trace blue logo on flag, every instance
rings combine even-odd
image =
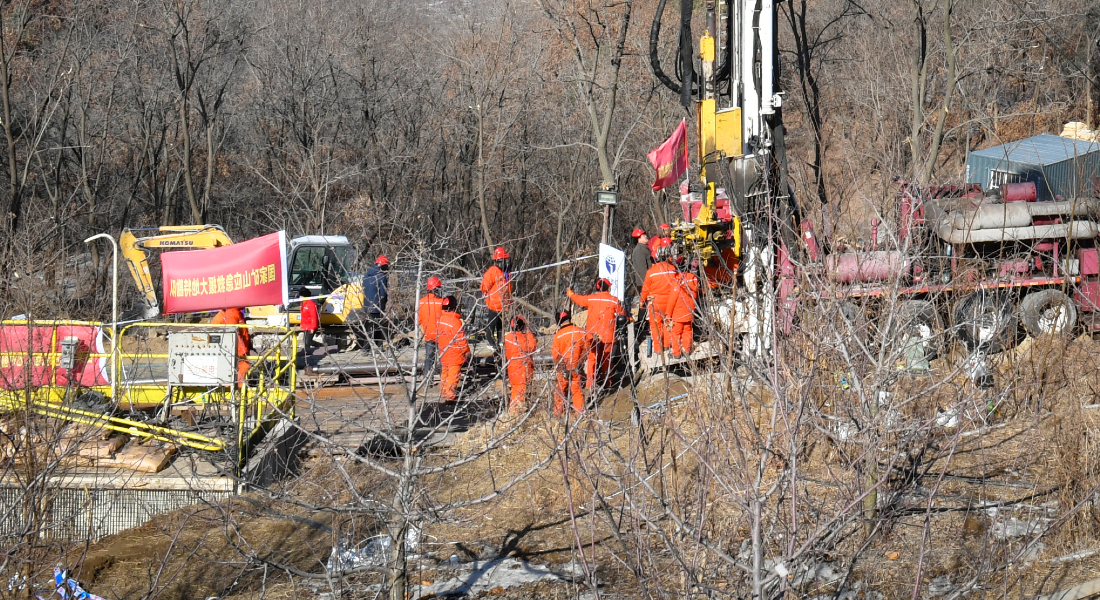
[[[613,257],[607,256],[605,259],[605,268],[609,274],[614,274],[617,269],[617,265]]]

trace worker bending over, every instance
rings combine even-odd
[[[625,314],[619,300],[610,293],[611,282],[605,278],[599,278],[596,283],[597,292],[589,295],[579,295],[574,293],[572,289],[567,289],[567,295],[574,304],[587,309],[586,330],[590,340],[586,371],[586,387],[590,390],[598,380],[600,387],[606,387],[611,368],[611,355],[615,340],[616,321],[619,316]]]
[[[574,325],[571,321],[571,311],[565,310],[558,314],[559,329],[553,338],[552,354],[556,375],[555,397],[553,411],[555,417],[564,415],[567,394],[571,396],[573,408],[577,413],[584,413],[585,407],[581,379],[586,357],[589,351],[589,341],[587,333]]]
[[[503,315],[506,311],[510,311],[512,306],[512,294],[510,265],[508,252],[502,247],[497,247],[493,253],[493,264],[485,272],[482,279],[480,290],[484,298],[486,307],[489,312],[488,332],[492,337],[496,352],[500,353],[503,334]]]
[[[677,272],[672,282],[672,289],[670,294],[667,314],[671,324],[671,335],[669,344],[672,356],[678,358],[682,356],[686,357],[692,353],[693,329],[692,325],[699,285],[699,278],[686,267],[687,260],[682,256],[676,258]]]
[[[646,306],[649,318],[653,353],[660,354],[667,347],[671,336],[669,319],[673,290],[678,288],[678,273],[674,264],[669,260],[667,248],[663,246],[659,254],[662,258],[647,271],[639,298],[641,306]]]
[[[434,374],[438,373],[437,366],[439,355],[439,347],[437,342],[438,330],[438,324],[441,317],[443,300],[442,293],[442,283],[437,276],[428,277],[426,284],[427,293],[418,301],[417,321],[422,332],[425,344],[424,375],[426,379],[430,379]]]
[[[458,302],[454,296],[448,296],[442,300],[442,310],[437,325],[437,334],[436,341],[439,347],[442,370],[440,387],[441,397],[444,401],[453,402],[457,399],[462,367],[470,357],[470,350],[465,334],[463,321],[458,312]]]
[[[250,366],[247,356],[251,353],[251,346],[250,333],[246,327],[236,327],[236,352],[238,360],[237,367],[237,384],[243,386]],[[215,324],[236,326],[246,324],[241,309],[237,308],[227,308],[217,312],[211,320],[211,324]]]
[[[513,413],[523,412],[528,385],[534,378],[534,365],[533,356],[537,348],[537,341],[535,335],[529,330],[525,321],[522,317],[517,315],[511,319],[510,326],[511,331],[505,335],[504,342],[507,375],[510,388],[510,396],[509,411]]]

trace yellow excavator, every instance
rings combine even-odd
[[[346,347],[350,339],[350,323],[363,306],[362,283],[351,275],[350,269],[354,261],[354,250],[345,236],[310,235],[293,238],[288,245],[287,263],[289,271],[288,282],[290,306],[247,306],[246,316],[249,322],[280,326],[292,326],[300,323],[300,301],[305,298],[317,298],[323,335],[332,337],[340,348]],[[160,307],[148,262],[147,250],[200,250],[232,245],[232,240],[220,225],[192,225],[123,230],[119,238],[120,249],[141,294],[143,302],[142,317],[151,320],[160,315]]]

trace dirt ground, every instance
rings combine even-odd
[[[1092,505],[1065,518],[1066,506],[1092,496],[1078,487],[1095,484],[1095,446],[1090,446],[1100,428],[1100,412],[1094,406],[1100,344],[1084,337],[1062,346],[1029,340],[993,361],[999,387],[1010,390],[992,418],[962,435],[943,434],[954,444],[947,477],[933,478],[926,486],[935,485],[934,520],[924,534],[926,496],[898,505],[910,511],[857,550],[842,546],[835,551],[860,559],[848,579],[887,598],[912,595],[917,564],[924,570],[919,597],[933,597],[926,588],[931,580],[944,576],[957,586],[973,575],[971,566],[984,560],[1007,565],[991,573],[981,573],[982,587],[967,598],[1022,598],[1063,589],[1092,578],[1100,567],[1100,553],[1078,557],[1072,554],[1098,548]],[[384,497],[393,490],[391,481],[348,457],[309,453],[300,477],[279,487],[280,497],[256,491],[216,505],[192,507],[160,516],[143,526],[67,552],[63,559],[91,591],[108,598],[332,598],[324,568],[338,539],[350,531],[362,536],[382,532],[381,524],[333,509],[348,500],[351,489]],[[590,509],[592,491],[571,472],[569,459],[556,458],[488,502],[444,512],[421,532],[419,546],[410,562],[410,591],[416,592],[452,575],[455,563],[512,558],[555,569],[579,561],[578,542],[595,570],[602,597],[639,597],[638,582],[619,557],[614,533]],[[435,504],[487,495],[561,442],[565,426],[537,411],[501,450],[424,481],[423,491]],[[471,595],[507,598],[576,598],[590,590],[581,577],[478,592]],[[1026,548],[1028,537],[1002,544],[993,543],[991,532],[1004,525],[1053,518],[1070,520],[1036,547]],[[613,436],[634,427],[635,402],[627,389],[605,397],[594,414]],[[474,425],[438,453],[449,460],[473,453],[508,425],[508,416]],[[691,393],[691,382],[675,377],[651,381],[639,388],[637,406],[644,408]],[[318,396],[318,406],[329,413],[339,412],[339,397],[367,403],[378,394],[365,390],[358,392],[330,391]],[[827,475],[832,449],[821,443],[802,467],[809,480]],[[836,581],[808,582],[786,597],[809,597],[836,591]],[[368,594],[375,579],[363,574],[353,595]],[[807,492],[829,496],[831,488],[808,486]],[[1079,439],[1081,448],[1068,448],[1066,439]],[[982,508],[999,503],[999,512]],[[944,463],[931,463],[932,474]]]

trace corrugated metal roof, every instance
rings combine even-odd
[[[971,156],[977,156],[1000,160],[1006,159],[1012,163],[1036,165],[1049,165],[1094,152],[1100,151],[1100,144],[1048,134],[1043,134],[990,148],[971,152]]]

